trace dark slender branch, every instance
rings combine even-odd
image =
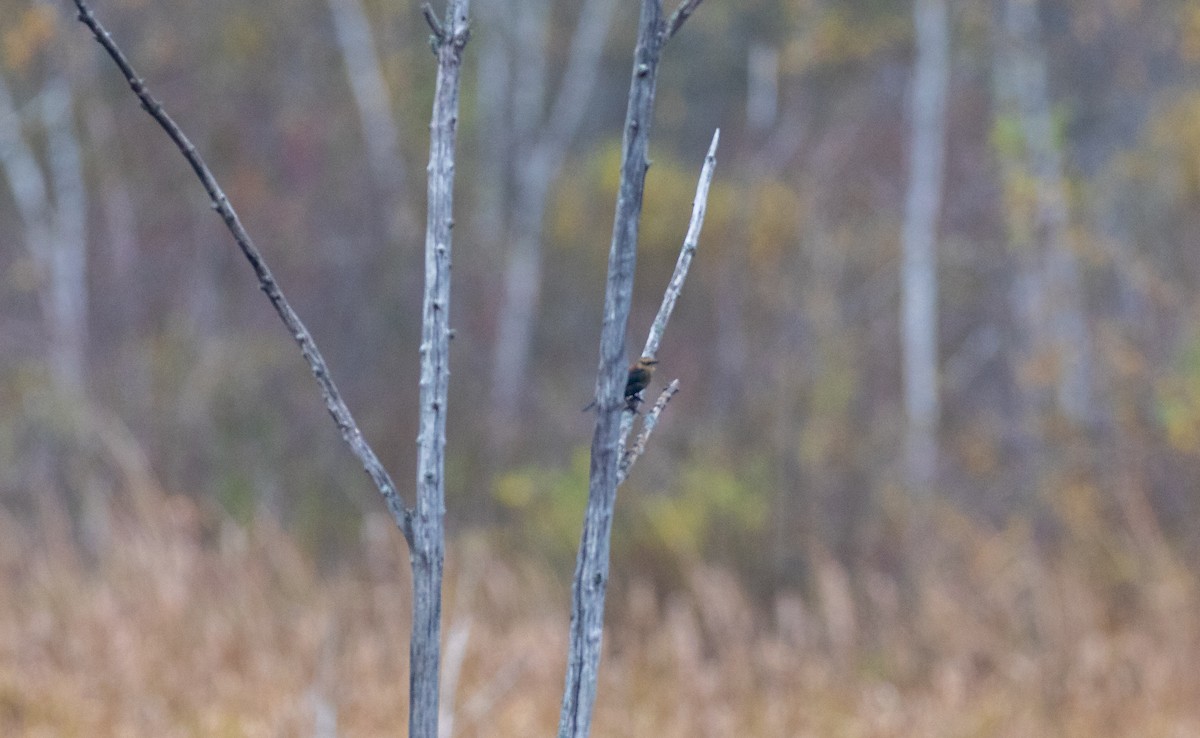
[[[704,0],[683,0],[670,17],[665,30],[665,38],[669,39],[675,35],[700,4]]]
[[[260,286],[300,349],[318,384],[327,409],[333,418],[343,439],[360,462],[382,495],[397,524],[411,548],[413,543],[412,511],[405,506],[390,476],[361,432],[330,375],[329,370],[310,333],[288,302],[276,280],[211,171],[188,138],[148,90],[110,34],[96,18],[84,0],[74,0],[80,21],[86,25],[120,70],[144,109],[163,128],[189,163],[209,195],[213,209],[220,215],[255,273]]]

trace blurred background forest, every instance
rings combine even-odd
[[[1200,602],[1192,572],[1200,562],[1200,4],[1176,0],[746,0],[708,0],[667,47],[660,75],[629,346],[640,346],[679,251],[703,154],[715,127],[723,130],[717,170],[696,262],[662,347],[656,390],[676,376],[683,386],[617,502],[609,685],[602,687],[597,730],[610,735],[903,735],[1200,734]],[[0,609],[0,727],[57,726],[68,711],[82,735],[124,724],[149,735],[187,722],[184,734],[255,734],[250,725],[302,725],[305,718],[265,709],[237,688],[266,673],[280,694],[304,694],[330,659],[395,704],[407,608],[402,541],[323,408],[310,375],[184,161],[143,111],[65,3],[6,0],[0,27],[0,577],[13,596]],[[474,639],[560,654],[568,586],[584,503],[597,344],[637,6],[629,1],[475,0],[459,135],[447,492],[451,573],[449,615],[477,612]],[[380,0],[110,1],[94,9],[209,163],[324,354],[362,428],[398,482],[414,478],[425,173],[434,65],[417,5]],[[936,214],[935,404],[916,407],[905,362],[915,349],[904,315],[912,160],[911,102],[921,11],[945,14],[944,186]],[[561,657],[515,657],[510,681],[540,695],[532,708],[492,682],[512,664],[472,644],[462,677],[494,724],[459,723],[461,734],[523,735],[552,726]],[[183,626],[225,644],[177,674],[239,674],[227,694],[166,698],[152,710],[128,695],[170,685],[143,634],[179,658]],[[370,734],[392,718],[334,693],[344,729]],[[121,627],[136,653],[106,688],[77,664],[108,670]],[[255,649],[304,652],[305,667],[237,656]],[[679,679],[668,708],[643,705],[661,675]],[[243,632],[240,618],[284,613],[286,621]]]

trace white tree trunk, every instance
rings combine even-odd
[[[909,179],[903,235],[902,333],[906,419],[906,461],[908,485],[913,494],[928,495],[935,485],[938,455],[937,434],[939,411],[937,337],[937,227],[943,199],[949,40],[946,0],[917,0],[914,6],[916,57],[910,101],[911,133]]]

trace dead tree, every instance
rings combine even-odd
[[[592,438],[588,501],[574,577],[567,671],[559,725],[559,738],[583,738],[588,735],[598,680],[605,596],[608,578],[611,529],[617,487],[622,480],[622,430],[632,427],[634,411],[624,401],[626,378],[626,327],[631,306],[638,237],[646,171],[649,167],[648,148],[659,61],[663,47],[696,8],[701,0],[685,0],[669,18],[662,18],[662,0],[642,0],[624,132],[620,181],[610,250],[596,386],[597,420]],[[653,356],[665,319],[652,332],[646,348]],[[666,393],[659,403],[663,404],[670,398]]]
[[[420,425],[415,506],[407,507],[392,479],[359,429],[308,329],[291,307],[280,286],[207,164],[184,133],[149,91],[148,87],[84,0],[75,0],[78,16],[117,65],[142,106],[172,139],[203,185],[212,203],[255,273],[260,286],[301,351],[318,384],[326,406],[345,441],[377,487],[408,544],[411,554],[414,587],[410,671],[410,737],[437,738],[442,569],[444,552],[444,460],[450,330],[449,323],[454,166],[459,90],[463,51],[468,38],[468,0],[448,0],[444,19],[438,19],[427,4],[422,11],[433,32],[431,42],[438,64],[431,128],[422,338],[421,342]]]

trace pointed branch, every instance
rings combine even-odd
[[[699,177],[689,226],[674,271],[666,289],[658,312],[649,333],[641,356],[655,357],[660,343],[689,270],[692,259],[698,243],[706,213],[708,194],[714,174],[720,133],[718,128],[714,133]]]
[[[165,131],[188,162],[208,194],[213,208],[222,218],[237,244],[254,271],[260,286],[289,332],[297,343],[319,387],[327,409],[333,418],[344,441],[350,448],[383,496],[388,507],[411,549],[413,545],[412,511],[405,506],[392,479],[362,434],[331,376],[327,365],[307,328],[290,305],[277,281],[209,168],[185,134],[148,90],[110,34],[96,18],[84,0],[74,0],[80,21],[86,26],[119,68],[144,109]]]

